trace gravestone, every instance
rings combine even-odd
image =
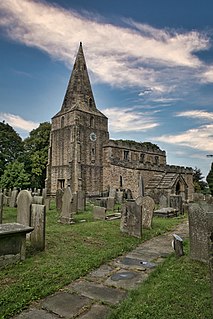
[[[113,211],[114,209],[115,201],[114,197],[108,197],[107,200],[107,210]]]
[[[136,203],[135,201],[131,200],[132,201],[128,201],[122,205],[121,216],[120,230],[123,232],[127,233],[132,236],[139,238],[143,237],[142,236],[142,219],[141,206]]]
[[[37,250],[44,250],[45,248],[45,234],[46,214],[46,209],[45,205],[36,204],[32,204],[31,209],[31,225],[34,229],[31,234],[30,236],[31,246]]]
[[[207,212],[209,211],[209,207],[206,203],[202,202],[198,202],[200,203],[196,203],[190,204],[188,218],[189,216],[189,228],[190,250],[190,257],[195,260],[203,261],[204,262],[208,262],[209,257],[208,252],[208,229]]]
[[[95,206],[93,208],[93,214],[94,220],[105,220],[106,218],[106,209],[105,207]]]
[[[18,190],[16,189],[15,189],[11,192],[11,196],[9,202],[9,207],[13,208],[16,207],[17,202],[16,204],[18,194]]]
[[[64,190],[64,193],[62,199],[62,206],[60,218],[60,222],[66,224],[70,224],[75,222],[73,222],[72,213],[72,207],[73,195],[69,186]]]
[[[116,189],[112,188],[110,188],[109,193],[109,197],[114,198],[115,200],[116,196]]]
[[[50,209],[50,205],[51,199],[46,197],[45,199],[44,197],[44,204],[46,208],[46,211]]]
[[[159,208],[162,209],[160,208],[164,208],[168,207],[168,200],[166,196],[165,195],[161,195],[159,199]]]
[[[61,212],[62,208],[62,200],[64,192],[65,191],[61,189],[57,189],[56,194],[56,208],[58,212]]]
[[[32,201],[32,197],[30,192],[26,190],[21,190],[18,195],[17,200],[17,223],[19,223],[26,226],[30,226],[30,214]]]
[[[77,207],[77,211],[81,211],[81,212],[85,211],[86,205],[86,200],[85,191],[78,191],[77,196],[78,202],[77,206],[79,207]]]
[[[121,190],[117,191],[116,198],[117,198],[117,202],[120,204],[122,204],[124,200],[124,196],[123,191],[119,191]]]
[[[184,255],[183,246],[183,239],[179,236],[177,234],[173,234],[173,247],[175,251],[177,257],[180,257]]]
[[[182,196],[180,195],[170,195],[169,198],[169,206],[173,208],[178,209],[179,213],[182,214],[183,214],[183,205]]]
[[[47,197],[47,190],[48,189],[44,188],[42,190],[42,196],[45,200]]]
[[[0,192],[0,224],[2,224],[3,218],[3,197],[4,197],[2,192],[1,194]]]
[[[153,213],[154,213],[155,203],[153,199],[151,197],[147,196],[141,197],[141,196],[136,199],[137,204],[141,206],[142,212],[142,228],[147,229],[151,229],[152,225]]]
[[[35,204],[43,205],[44,203],[44,198],[42,196],[34,195],[32,199],[32,203]]]

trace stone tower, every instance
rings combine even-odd
[[[82,46],[81,42],[79,48],[61,109],[52,119],[52,124],[47,170],[47,177],[46,181],[47,193],[50,195],[55,195],[57,189],[70,185],[73,192],[83,190],[90,194],[100,192],[103,186],[103,174],[102,149],[103,143],[109,139],[108,126],[108,118],[98,110],[96,106],[88,74]]]

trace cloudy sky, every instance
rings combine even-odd
[[[212,158],[205,156],[213,153],[213,0],[207,0],[100,0],[58,0],[54,1],[30,0],[9,0],[0,2],[0,121],[5,120],[24,138],[42,122],[49,121],[60,110],[80,40],[83,46],[97,107],[109,118],[110,137],[116,139],[130,139],[143,142],[149,141],[158,145],[167,152],[168,163],[183,166],[199,167],[205,177],[209,170]]]

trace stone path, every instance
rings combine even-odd
[[[110,312],[112,307],[118,304],[127,296],[128,291],[135,288],[145,280],[149,275],[167,256],[173,252],[172,243],[173,238],[172,234],[175,233],[184,239],[188,236],[188,225],[186,222],[176,227],[175,231],[154,238],[141,244],[131,252],[119,257],[91,272],[86,276],[77,280],[66,286],[58,292],[39,301],[36,306],[32,307],[12,319],[57,319],[62,318],[69,319],[73,318],[80,319],[106,319]]]

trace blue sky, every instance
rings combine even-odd
[[[133,139],[140,142],[149,141],[158,145],[167,152],[167,160],[169,164],[200,168],[204,176],[208,173],[212,159],[205,156],[213,152],[213,0],[125,0],[58,0],[54,1],[28,0],[9,0],[0,2],[0,121],[5,120],[24,138],[28,136],[29,132],[43,122],[48,121],[60,110],[80,40],[83,46],[97,107],[109,118],[110,137],[116,139]]]

